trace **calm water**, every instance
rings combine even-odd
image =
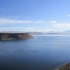
[[[68,63],[70,62],[70,36],[66,37],[68,36],[35,36],[34,38],[26,40],[10,41],[0,41],[0,70],[53,70],[57,67],[63,64]]]

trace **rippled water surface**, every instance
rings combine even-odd
[[[0,41],[0,70],[53,70],[59,66],[63,64],[68,63],[70,62],[70,36],[34,36],[34,38],[25,40],[21,40],[9,41]]]

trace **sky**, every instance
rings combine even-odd
[[[53,31],[59,32],[57,31],[65,31],[70,30],[70,0],[0,0],[0,31],[40,31],[44,32]]]

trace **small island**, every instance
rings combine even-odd
[[[14,40],[27,39],[32,38],[32,35],[31,35],[27,33],[0,33],[0,40]]]

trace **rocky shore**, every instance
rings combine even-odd
[[[0,33],[0,40],[16,40],[23,39],[27,39],[32,38],[32,35],[31,35],[27,33]]]
[[[70,63],[66,64],[56,69],[57,70],[70,70]]]

